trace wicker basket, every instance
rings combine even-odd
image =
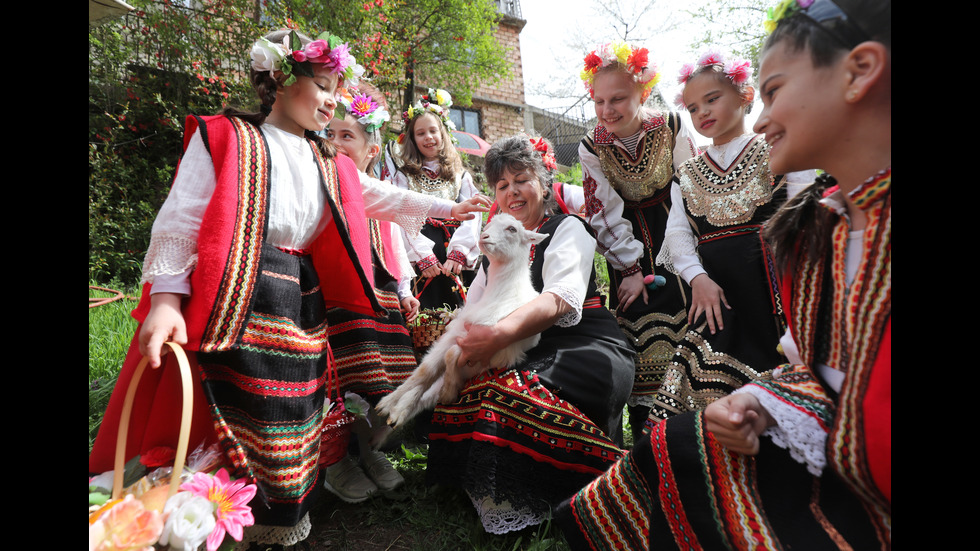
[[[424,310],[419,312],[419,316],[426,316],[426,321],[413,323],[410,328],[413,345],[417,353],[422,353],[430,347],[446,331],[446,324],[439,316],[440,312],[435,310]]]

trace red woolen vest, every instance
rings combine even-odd
[[[252,287],[256,277],[266,230],[270,166],[268,147],[258,128],[240,119],[218,115],[207,117],[189,116],[186,120],[184,148],[198,127],[215,166],[216,188],[204,215],[198,241],[198,262],[191,276],[192,293],[182,306],[188,334],[187,350],[223,351],[234,344],[244,324],[250,306]],[[333,220],[308,248],[319,278],[326,304],[373,316],[387,314],[374,295],[369,235],[360,184],[355,164],[346,156],[325,159],[310,141],[320,170],[320,183],[325,187]],[[151,285],[147,284],[133,316],[142,323],[148,311]]]

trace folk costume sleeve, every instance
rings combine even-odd
[[[363,191],[365,210],[369,217],[394,223],[404,228],[407,235],[417,236],[427,217],[442,218],[450,217],[453,204],[449,201],[399,188],[374,178],[362,172],[358,172]]]
[[[406,245],[406,251],[409,261],[420,271],[433,265],[438,261],[433,251],[434,244],[430,239],[417,232],[413,238],[407,232],[403,232],[403,238]],[[403,172],[399,171],[393,174],[391,181],[397,188],[409,191],[409,186],[407,177]]]
[[[215,188],[215,171],[199,130],[193,133],[182,158],[170,192],[155,220],[151,232],[150,244],[144,260],[141,284],[152,283],[154,293],[166,292],[189,295],[191,291],[189,276],[197,261],[197,242],[202,219]]]
[[[446,258],[459,262],[465,269],[473,269],[480,254],[478,247],[478,240],[482,225],[482,216],[477,216],[470,220],[463,221],[450,240]],[[478,191],[469,172],[464,170],[460,176],[461,181],[460,192],[456,200],[458,202],[466,201],[476,195]]]
[[[556,321],[556,325],[563,327],[575,326],[581,320],[583,304],[588,290],[588,278],[591,274],[594,257],[595,241],[583,224],[569,217],[559,225],[551,239],[544,261],[542,272],[543,284],[542,293],[549,292],[557,296],[570,306],[571,310]]]
[[[603,173],[598,156],[583,142],[579,146],[579,156],[583,173],[583,184],[586,207],[586,218],[596,232],[597,249],[610,263],[614,269],[621,271],[638,267],[637,263],[643,252],[643,243],[634,238],[632,224],[623,217],[624,205],[623,199],[611,186]]]
[[[656,260],[657,264],[682,277],[689,285],[696,276],[706,272],[697,253],[697,238],[688,219],[683,199],[682,193],[675,177],[671,185],[671,207],[668,217],[665,233],[664,242]]]

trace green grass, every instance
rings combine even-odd
[[[136,305],[136,301],[128,298],[123,298],[109,303],[89,308],[89,450],[90,452],[103,414],[137,325],[130,313]],[[137,287],[126,288],[110,285],[101,285],[90,282],[90,286],[106,287],[124,292],[127,296],[138,296]],[[101,298],[114,297],[115,293],[89,289],[89,298]]]

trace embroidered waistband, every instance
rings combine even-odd
[[[603,307],[602,301],[600,297],[596,296],[597,297],[592,297],[585,300],[582,307],[583,309],[588,308],[596,308]]]
[[[762,226],[757,224],[753,224],[751,225],[745,225],[729,227],[724,229],[711,232],[704,234],[699,237],[699,243],[703,243],[728,237],[754,233],[760,233]]]
[[[283,247],[275,247],[278,249],[288,254],[296,256],[308,256],[311,252],[307,249],[294,249]]]
[[[660,204],[664,202],[670,195],[670,186],[668,185],[658,190],[650,197],[640,201],[634,201],[624,200],[624,204],[626,208],[635,209],[640,209]]]

